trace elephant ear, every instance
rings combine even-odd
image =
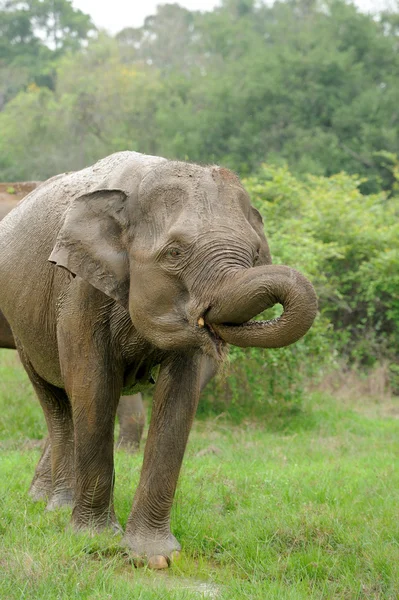
[[[65,184],[71,186],[80,185],[82,174],[92,183],[92,187],[72,201],[65,214],[64,222],[49,260],[77,275],[128,309],[129,283],[129,260],[125,241],[131,226],[128,216],[127,197],[130,205],[139,207],[137,200],[140,186],[145,176],[167,160],[162,158],[128,151],[123,151],[111,155],[99,161],[94,165],[85,170],[71,175],[72,179]]]
[[[75,198],[66,212],[64,222],[58,235],[56,243],[48,260],[70,271],[73,275],[77,275],[127,308],[129,291],[129,264],[127,252],[124,243],[127,227],[125,212],[126,193],[119,189],[98,189]]]

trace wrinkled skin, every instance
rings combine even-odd
[[[122,396],[118,405],[117,412],[120,427],[117,447],[132,451],[138,450],[145,425],[145,412],[141,394],[139,393],[134,395]],[[40,182],[20,182],[0,184],[0,220],[14,208],[15,208],[20,200],[38,186]],[[46,498],[51,492],[51,468],[49,443],[46,439],[45,447],[30,488],[30,494],[35,499]],[[15,343],[10,326],[2,313],[0,311],[0,348],[16,349]],[[11,188],[13,193],[8,192]]]
[[[236,176],[226,169],[175,162],[131,152],[120,152],[82,171],[58,176],[41,185],[0,223],[0,307],[11,325],[22,361],[44,409],[51,441],[52,493],[49,503],[51,508],[73,501],[72,522],[76,529],[119,527],[113,508],[113,425],[121,391],[150,381],[155,366],[159,365],[151,419],[140,480],[122,542],[134,556],[157,568],[166,566],[181,547],[170,529],[170,512],[188,436],[196,410],[206,362],[214,367],[224,359],[227,342],[240,346],[280,347],[294,342],[306,333],[316,316],[317,300],[311,284],[293,268],[272,265],[260,215],[251,207],[249,198]],[[279,301],[285,309],[281,317],[270,322],[251,321],[252,317]]]

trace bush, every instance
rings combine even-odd
[[[358,189],[364,180],[342,173],[329,178],[309,176],[303,181],[294,177],[286,167],[273,167],[265,165],[257,176],[246,179],[245,184],[253,203],[262,214],[274,262],[289,265],[303,272],[313,283],[318,294],[320,314],[313,327],[304,338],[292,346],[279,350],[231,349],[228,369],[228,379],[221,377],[206,392],[202,410],[207,411],[211,405],[219,411],[234,406],[250,412],[262,406],[269,410],[272,406],[299,407],[307,382],[320,376],[334,365],[339,356],[340,363],[355,364],[368,368],[381,360],[388,360],[391,364],[392,381],[397,386],[397,369],[395,364],[399,339],[399,203],[397,197],[389,197],[386,192],[365,196]]]
[[[399,235],[399,197],[390,197],[384,192],[367,196],[361,194],[359,187],[364,180],[342,173],[329,178],[309,176],[305,181],[296,180],[286,168],[264,167],[259,177],[251,178],[246,183],[254,203],[263,215],[274,261],[291,265],[305,273],[313,282],[319,297],[321,313],[333,324],[335,342],[340,351],[353,361],[370,364],[383,357],[395,358],[399,340]]]
[[[269,415],[269,417],[283,416],[290,412],[295,412],[300,410],[307,382],[311,379],[316,381],[325,370],[333,368],[335,363],[335,352],[331,350],[331,326],[323,316],[319,315],[309,333],[294,345],[285,348],[270,350],[251,348],[246,349],[231,347],[227,363],[224,369],[206,388],[199,409],[199,415],[216,414],[227,411],[233,420],[241,420],[245,418]]]

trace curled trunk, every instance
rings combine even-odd
[[[268,265],[239,271],[223,285],[218,295],[219,299],[206,314],[206,321],[224,342],[243,347],[252,347],[275,348],[289,345],[301,338],[311,327],[317,312],[317,298],[313,287],[309,281],[296,270],[282,265]],[[280,317],[266,321],[251,321],[250,319],[277,303],[283,304],[284,312]]]

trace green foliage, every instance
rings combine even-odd
[[[361,194],[359,190],[362,180],[342,173],[328,178],[309,176],[306,181],[295,179],[286,168],[264,167],[259,176],[247,180],[247,186],[255,204],[264,216],[266,230],[269,236],[273,256],[276,261],[295,266],[308,275],[316,287],[319,297],[321,314],[333,323],[335,340],[339,341],[340,350],[353,360],[368,362],[384,356],[394,357],[397,351],[399,336],[398,270],[399,266],[399,198],[395,195],[390,197],[384,192],[368,195]]]
[[[205,414],[229,410],[233,418],[242,419],[247,414],[287,414],[301,406],[307,384],[340,364],[357,364],[369,368],[382,359],[391,362],[390,373],[392,389],[397,390],[398,382],[397,367],[399,340],[399,196],[389,196],[384,192],[368,195],[360,194],[362,179],[342,173],[329,178],[310,176],[304,181],[293,176],[287,168],[264,165],[257,175],[244,181],[253,203],[262,214],[274,262],[292,266],[307,275],[314,285],[318,296],[320,313],[309,333],[294,345],[279,350],[231,349],[229,362],[223,374],[207,388],[200,410]]]
[[[118,150],[137,149],[150,154],[156,154],[158,150],[156,146],[157,129],[155,104],[163,89],[156,73],[145,66],[138,67],[122,63],[117,43],[105,35],[91,42],[87,49],[78,54],[70,53],[59,62],[57,87],[55,91],[32,84],[8,103],[6,109],[0,113],[0,127],[2,134],[0,141],[0,169],[3,180],[45,179],[56,173],[78,169]],[[21,122],[25,124],[24,128],[19,127]]]
[[[158,108],[164,129],[168,134],[161,147],[173,155],[206,162],[221,162],[244,174],[252,171],[264,160],[270,162],[283,156],[297,172],[329,175],[342,170],[368,175],[367,190],[389,186],[390,180],[373,153],[380,150],[396,151],[398,146],[398,126],[396,104],[399,88],[395,76],[398,66],[398,49],[395,30],[391,30],[377,20],[358,12],[354,6],[338,0],[332,0],[326,3],[301,1],[277,2],[270,7],[252,2],[225,1],[220,8],[205,14],[190,13],[176,6],[162,8],[138,30],[125,30],[118,36],[121,44],[131,50],[131,60],[148,60],[168,77],[170,98],[176,100]],[[177,37],[170,35],[170,15],[180,24]],[[184,93],[180,95],[182,72],[187,80]]]
[[[112,40],[104,34],[92,43],[84,44],[93,28],[87,16],[73,9],[69,0],[3,1],[0,21],[4,42],[0,47],[0,67],[4,72],[2,127],[7,123],[0,163],[0,179],[33,177],[29,153],[33,153],[32,136],[38,114],[28,98],[31,84],[53,90],[52,111],[58,115],[40,133],[42,164],[36,164],[35,177],[43,178],[60,170],[85,167],[91,159],[125,148],[207,163],[218,162],[237,170],[241,175],[253,173],[262,162],[288,164],[295,173],[327,176],[342,171],[360,174],[364,193],[393,188],[398,183],[387,163],[399,148],[399,122],[397,108],[399,66],[397,12],[385,13],[379,19],[363,14],[343,0],[313,1],[289,0],[269,6],[249,0],[227,0],[209,13],[192,12],[175,4],[161,5],[141,28],[125,28]],[[17,91],[22,89],[19,103],[24,109],[24,129],[20,131],[20,115],[11,102]],[[61,147],[63,160],[52,160]],[[27,148],[21,161],[19,142]],[[61,58],[69,50],[68,59]]]
[[[198,415],[205,416],[227,412],[232,420],[238,422],[248,418],[261,416],[268,419],[286,422],[291,414],[297,414],[302,405],[306,384],[311,380],[316,381],[326,369],[335,367],[335,351],[332,341],[331,326],[326,318],[319,315],[309,333],[301,340],[292,346],[280,349],[264,350],[254,348],[246,349],[231,347],[227,363],[220,374],[210,382],[202,395]],[[258,318],[270,318],[275,316],[278,311],[274,310]]]
[[[53,89],[55,84],[56,60],[67,50],[78,50],[82,44],[95,29],[90,17],[72,6],[71,0],[0,0],[0,110],[20,91],[32,84]]]
[[[3,36],[0,57],[8,58],[23,55],[29,50],[36,50],[44,45],[55,50],[70,48],[78,49],[82,41],[87,38],[89,33],[95,29],[89,16],[78,9],[73,8],[71,0],[1,0],[0,4],[1,18],[1,28]]]

